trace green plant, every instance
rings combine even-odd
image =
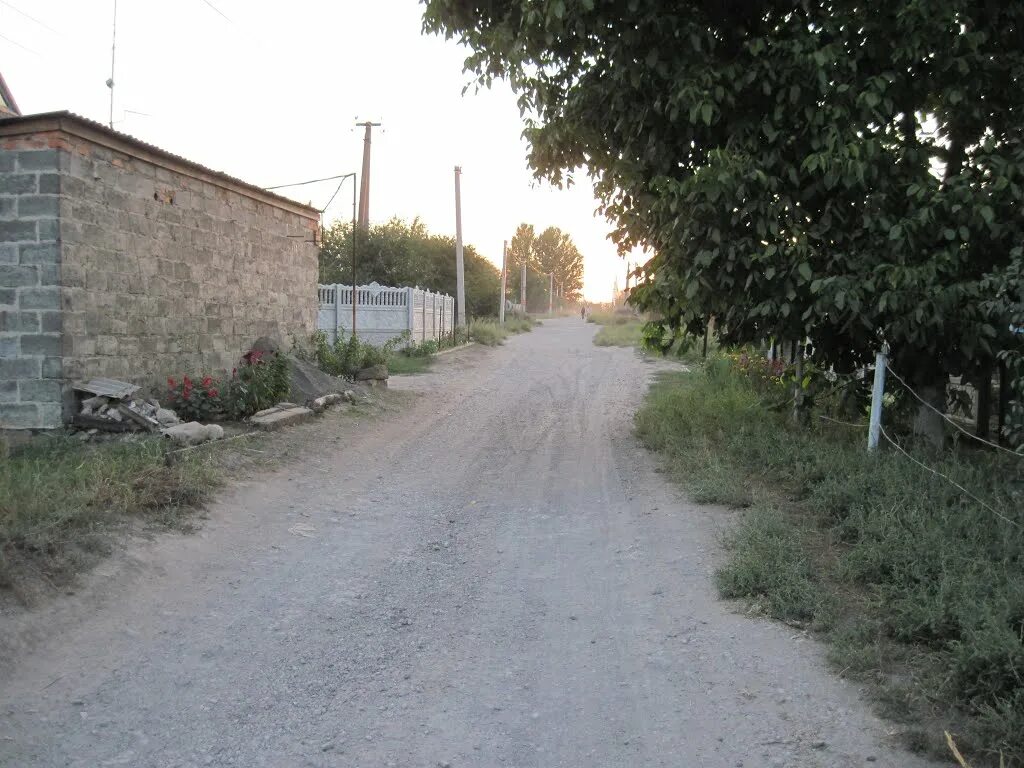
[[[179,381],[172,377],[167,379],[168,389],[166,402],[183,421],[210,421],[222,417],[224,410],[224,404],[219,383],[213,377],[206,375],[201,378],[197,386],[189,376],[183,375]]]
[[[716,577],[724,595],[749,598],[776,618],[832,629],[827,636],[836,643],[834,657],[847,674],[870,683],[892,713],[928,724],[936,717],[955,722],[963,744],[977,754],[1002,751],[1011,765],[1024,759],[1024,643],[1024,527],[1024,468],[1016,458],[970,450],[917,456],[953,482],[942,480],[896,452],[867,453],[862,430],[815,419],[811,427],[796,427],[784,415],[765,409],[761,368],[739,366],[728,356],[715,356],[699,371],[662,378],[652,389],[636,417],[637,433],[647,446],[664,454],[668,469],[697,499],[751,508],[728,540],[729,558]]]
[[[468,334],[469,338],[477,343],[489,346],[496,346],[502,344],[508,333],[496,320],[473,320],[469,323],[468,330]]]
[[[290,389],[290,368],[287,359],[282,355],[275,353],[265,354],[257,350],[252,350],[243,357],[243,364],[234,370],[228,385],[227,412],[232,418],[239,419],[245,418],[259,411],[270,407],[286,398]]]

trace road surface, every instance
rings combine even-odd
[[[433,373],[393,383],[420,393],[398,412],[387,414],[337,442],[311,439],[304,461],[223,492],[199,534],[136,544],[134,558],[101,567],[80,594],[45,614],[49,635],[0,679],[0,766],[287,767],[301,766],[579,768],[786,766],[926,766],[893,746],[885,724],[872,717],[855,688],[826,671],[819,645],[784,626],[743,615],[737,606],[717,601],[711,581],[727,511],[692,505],[654,470],[657,464],[631,437],[631,417],[656,366],[628,350],[592,346],[594,326],[565,318],[493,349],[470,348],[441,359]]]

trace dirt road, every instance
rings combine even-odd
[[[200,533],[140,545],[137,567],[110,567],[101,594],[53,612],[51,637],[22,659],[0,687],[0,766],[287,767],[297,766],[578,768],[927,765],[891,747],[885,726],[867,713],[855,690],[826,671],[819,646],[788,627],[744,616],[716,599],[711,579],[725,511],[691,505],[654,470],[655,462],[631,437],[631,417],[656,366],[627,350],[592,346],[593,327],[574,319],[555,321],[496,350],[469,348],[442,359],[434,373],[394,383],[420,393],[409,406],[366,427],[357,441],[310,448],[306,461],[223,494]]]

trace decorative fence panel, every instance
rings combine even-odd
[[[411,342],[418,343],[430,340],[439,341],[443,336],[452,332],[454,317],[454,299],[449,296],[411,287],[389,287],[372,284],[356,287],[356,335],[362,340],[379,346],[408,331]],[[319,306],[317,327],[326,334],[328,341],[333,344],[337,338],[346,339],[350,334],[352,322],[353,290],[351,285],[319,285]]]

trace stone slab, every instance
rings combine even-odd
[[[303,407],[296,407],[283,409],[269,409],[251,417],[251,423],[259,429],[270,430],[302,422],[312,417],[314,413],[311,409]]]

